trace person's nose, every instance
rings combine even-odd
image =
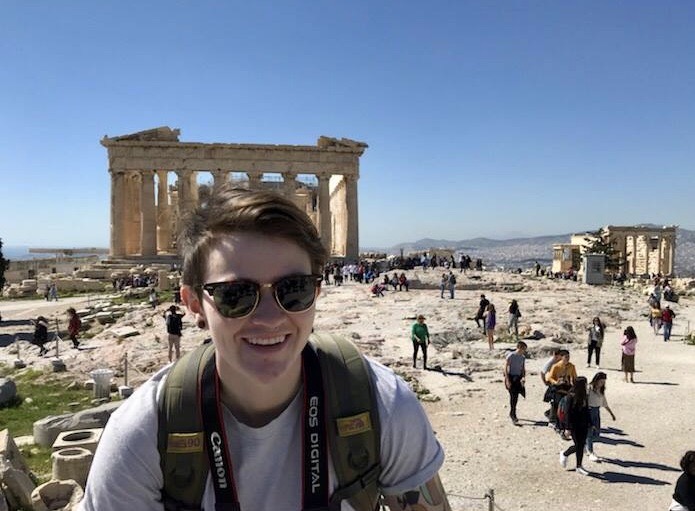
[[[262,324],[268,326],[274,326],[282,322],[285,317],[285,312],[279,305],[275,299],[274,290],[269,287],[262,287],[260,290],[260,297],[258,305],[256,309],[251,316],[251,321],[257,324]]]

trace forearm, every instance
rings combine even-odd
[[[438,475],[435,475],[432,479],[417,488],[398,495],[390,495],[384,497],[384,504],[392,511],[451,511],[442,483]]]

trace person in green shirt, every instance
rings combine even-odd
[[[417,317],[417,321],[412,325],[411,332],[411,338],[413,345],[413,366],[415,369],[417,359],[418,349],[421,348],[423,356],[423,368],[427,370],[427,347],[430,343],[430,337],[424,316],[420,314]]]

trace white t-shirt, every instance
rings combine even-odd
[[[601,393],[595,390],[591,387],[589,387],[588,396],[588,407],[608,407],[607,399],[606,398],[605,393]]]
[[[167,367],[156,374],[136,391],[111,417],[102,436],[91,467],[81,511],[161,511],[160,493],[163,483],[157,447],[157,393],[169,368]],[[302,432],[301,417],[303,388],[279,417],[263,427],[252,428],[238,422],[224,406],[223,413],[235,479],[242,511],[301,510],[302,504],[301,447]],[[381,466],[380,486],[384,495],[401,493],[416,488],[436,475],[444,460],[444,453],[418,400],[404,381],[389,369],[373,360],[368,360],[375,382],[381,430]],[[202,505],[205,510],[214,510],[214,490],[209,476]],[[331,488],[336,488],[335,473],[329,459]],[[342,511],[354,511],[347,503],[342,502]]]

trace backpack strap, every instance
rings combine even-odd
[[[177,361],[168,374],[158,400],[158,447],[164,482],[162,493],[162,500],[167,511],[196,511],[201,509],[201,504],[209,469],[209,465],[205,451],[204,432],[200,411],[199,394],[200,375],[207,364],[212,362],[215,347],[211,342],[200,346]]]
[[[339,486],[333,493],[328,507],[332,510],[339,510],[341,501],[347,500],[354,509],[361,511],[373,511],[378,507],[380,493],[378,483],[381,470],[380,459],[380,429],[377,404],[371,374],[365,360],[354,344],[342,337],[329,334],[312,334],[310,341],[316,350],[322,369],[328,416],[327,427],[331,455]]]

